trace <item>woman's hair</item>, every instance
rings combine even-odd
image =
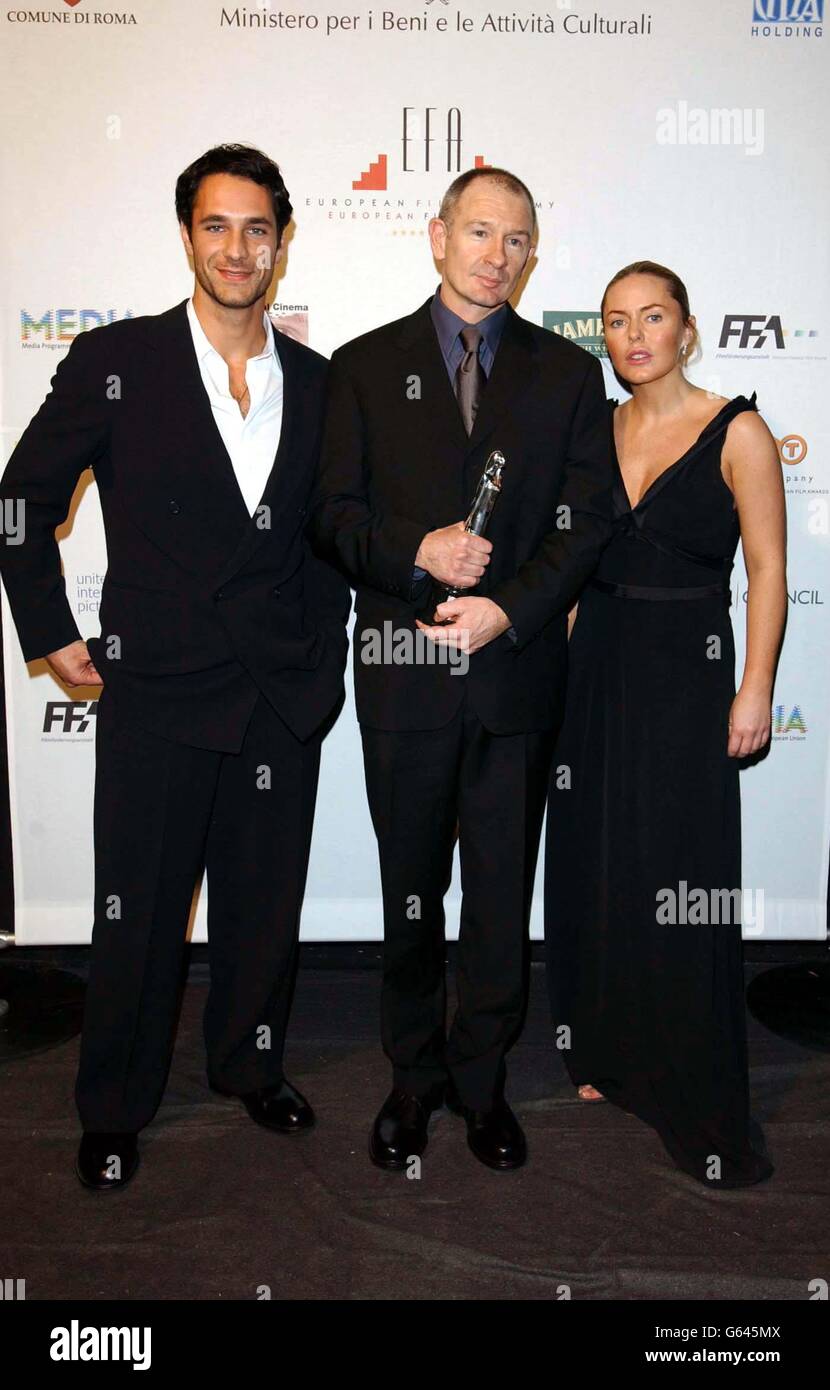
[[[664,266],[649,260],[643,260],[632,263],[618,271],[609,282],[602,297],[601,314],[604,318],[605,305],[610,289],[617,283],[632,275],[641,274],[654,276],[662,279],[666,284],[670,295],[679,305],[684,325],[689,325],[690,311],[688,293],[684,283],[675,272]],[[687,365],[692,359],[700,354],[701,348],[700,337],[696,326],[691,326],[692,339],[683,355],[683,366]]]

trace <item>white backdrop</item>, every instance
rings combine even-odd
[[[687,284],[706,350],[691,379],[723,395],[752,394],[781,445],[790,525],[789,625],[775,693],[776,721],[770,756],[742,775],[745,887],[764,890],[766,937],[823,937],[830,811],[825,604],[828,588],[827,226],[830,212],[821,118],[826,82],[823,0],[658,0],[646,12],[617,0],[498,11],[482,0],[400,0],[389,10],[360,1],[302,0],[298,9],[192,0],[52,0],[52,9],[2,10],[5,217],[0,232],[4,456],[44,397],[58,359],[77,331],[112,318],[159,312],[189,295],[192,283],[172,208],[177,173],[208,146],[232,139],[257,144],[280,163],[295,208],[295,224],[275,307],[306,328],[310,344],[325,354],[362,331],[415,309],[438,282],[426,239],[426,223],[454,174],[479,160],[512,168],[534,191],[540,224],[538,258],[517,305],[521,313],[602,353],[595,320],[604,285],[619,266],[646,256],[674,267]],[[86,942],[91,931],[94,704],[62,689],[40,662],[26,667],[4,606],[18,942]],[[325,748],[303,927],[303,939],[378,938],[382,920],[376,854],[367,808],[352,695]],[[95,488],[86,478],[61,544],[68,590],[83,635],[97,633],[97,605],[106,559]],[[740,659],[743,649],[745,579],[736,568],[733,609]],[[448,935],[457,935],[457,878],[448,907]],[[540,876],[531,931],[541,935]],[[204,937],[202,900],[194,936]],[[623,394],[609,372],[609,394]]]

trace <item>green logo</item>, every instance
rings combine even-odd
[[[601,316],[598,311],[543,311],[543,327],[570,340],[596,357],[607,358],[608,353],[603,330]]]

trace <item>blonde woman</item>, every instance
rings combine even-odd
[[[784,495],[776,444],[751,399],[715,397],[689,383],[683,369],[698,341],[685,286],[673,271],[651,262],[637,262],[614,275],[602,300],[603,321],[611,362],[632,393],[624,404],[609,402],[615,461],[615,533],[580,600],[570,639],[567,708],[550,779],[546,852],[546,937],[553,1018],[570,1076],[585,1101],[608,1099],[654,1126],[675,1164],[710,1187],[733,1187],[760,1182],[774,1171],[749,1108],[740,910],[741,866],[738,760],[759,752],[769,740],[773,674],[786,611]],[[739,535],[749,576],[746,659],[739,689],[735,691],[729,576]]]

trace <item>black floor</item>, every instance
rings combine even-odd
[[[528,1135],[529,1164],[516,1173],[496,1174],[484,1169],[467,1150],[463,1122],[446,1111],[435,1116],[420,1180],[379,1172],[367,1160],[367,1132],[388,1087],[388,1067],[377,1040],[378,991],[377,948],[368,947],[347,959],[324,951],[300,971],[287,1058],[287,1073],[317,1108],[318,1126],[308,1135],[285,1138],[255,1127],[240,1104],[207,1091],[200,1029],[207,982],[202,953],[194,952],[167,1094],[155,1121],[142,1135],[140,1171],[125,1191],[101,1196],[83,1190],[72,1172],[79,1131],[72,1093],[79,1038],[0,1067],[0,1274],[26,1280],[26,1299],[257,1299],[264,1284],[276,1299],[557,1300],[569,1289],[573,1299],[807,1299],[810,1280],[830,1278],[830,1058],[783,1040],[750,1019],[753,1107],[765,1130],[776,1171],[768,1183],[735,1192],[712,1193],[673,1168],[656,1136],[637,1120],[608,1105],[578,1102],[552,1044],[541,964],[534,964],[530,1010],[524,1035],[511,1054],[508,1093]],[[86,952],[64,953],[63,962],[82,969]],[[764,967],[749,963],[748,978]]]

